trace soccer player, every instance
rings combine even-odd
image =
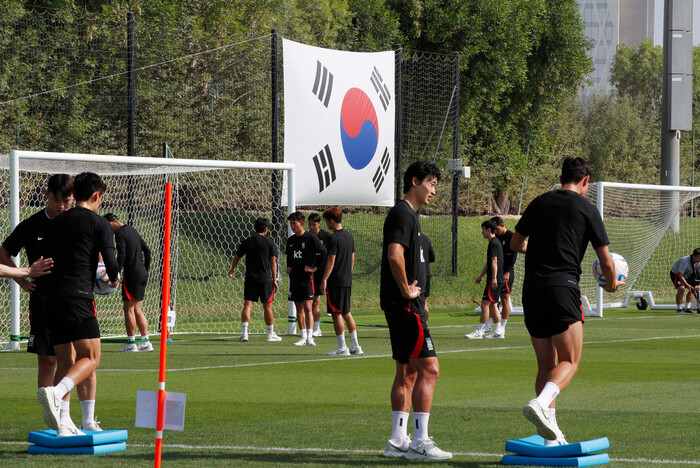
[[[278,249],[274,242],[267,236],[269,224],[269,220],[265,218],[257,218],[254,224],[255,235],[248,238],[240,245],[233,260],[231,268],[228,273],[231,278],[242,257],[246,256],[246,271],[244,283],[244,305],[241,316],[242,326],[242,333],[238,341],[248,342],[248,330],[253,304],[259,301],[263,303],[264,319],[267,326],[267,341],[275,342],[283,340],[274,332],[274,319],[272,305],[274,295],[279,289],[277,277],[277,267]]]
[[[312,308],[314,325],[312,336],[317,337],[322,336],[322,332],[320,328],[320,296],[326,293],[321,287],[321,283],[324,273],[324,267],[327,262],[327,256],[323,254],[318,264],[320,267],[315,271],[313,276],[314,286],[314,299],[312,304]],[[328,248],[328,240],[331,235],[326,231],[320,229],[321,218],[317,213],[313,213],[308,216],[308,223],[309,231],[318,237],[324,247]]]
[[[327,243],[328,254],[320,285],[327,298],[327,311],[331,314],[338,343],[338,348],[326,354],[333,356],[360,355],[364,352],[358,342],[356,326],[354,319],[351,313],[351,297],[352,275],[355,259],[354,241],[352,235],[342,228],[342,211],[337,207],[331,207],[324,211],[323,217],[329,229],[333,232]],[[350,349],[346,345],[344,333],[344,320],[347,326],[352,342]]]
[[[429,310],[428,299],[430,295],[431,278],[430,263],[435,263],[435,254],[430,239],[423,232],[421,235],[421,262],[424,268],[423,267],[424,274],[418,284],[421,289],[421,293],[424,299],[424,313],[426,324],[429,318]]]
[[[696,278],[694,265],[700,262],[700,248],[695,248],[691,255],[682,257],[675,262],[670,271],[670,277],[676,291],[676,295],[677,313],[693,313],[692,307],[692,303],[695,299],[698,288],[695,284]],[[684,307],[683,303],[683,295],[687,289],[686,302]]]
[[[428,435],[428,423],[435,385],[439,375],[439,364],[431,337],[425,322],[423,300],[418,282],[421,273],[420,242],[421,228],[417,211],[435,195],[441,172],[434,164],[423,161],[411,163],[404,174],[404,199],[398,202],[388,213],[384,223],[380,283],[380,303],[389,327],[393,358],[396,362],[396,372],[390,396],[392,409],[392,434],[386,445],[384,457],[404,457],[412,459],[450,459],[452,454],[439,449]],[[407,435],[407,420],[412,406],[414,413],[414,442]]]
[[[610,254],[608,237],[601,217],[596,207],[584,198],[589,186],[591,171],[589,163],[583,159],[567,157],[563,162],[560,180],[562,187],[539,196],[530,203],[516,227],[511,243],[511,250],[525,254],[525,273],[522,298],[526,325],[537,359],[538,370],[535,385],[537,398],[530,400],[523,410],[524,416],[536,426],[538,434],[545,438],[547,445],[565,445],[566,441],[556,421],[555,398],[571,381],[578,370],[583,344],[583,317],[579,282],[581,271],[580,265],[589,242],[593,245],[606,280],[605,291],[614,292],[623,284],[616,279],[614,264]]]
[[[102,201],[106,186],[97,174],[85,172],[75,176],[74,187],[75,207],[55,217],[48,227],[45,237],[46,249],[54,259],[54,269],[47,282],[46,291],[45,312],[58,365],[55,386],[40,387],[37,396],[44,409],[44,419],[51,428],[62,432],[59,413],[62,398],[83,381],[91,381],[89,394],[82,398],[83,420],[82,430],[101,430],[94,418],[96,387],[95,371],[99,365],[101,352],[99,328],[93,293],[93,285],[100,253],[113,287],[117,286],[119,266],[115,257],[113,232],[109,223],[96,213]]]
[[[492,318],[495,323],[495,329],[493,333],[485,336],[488,338],[505,338],[501,325],[500,313],[497,306],[504,283],[503,272],[503,251],[501,243],[496,237],[496,223],[490,220],[486,220],[481,224],[482,236],[488,240],[487,255],[486,263],[475,283],[480,284],[485,274],[487,277],[487,283],[485,286],[481,304],[481,314],[480,321],[476,329],[471,333],[464,335],[469,339],[482,339],[484,335],[487,319]]]
[[[313,274],[320,264],[320,257],[326,253],[326,249],[317,237],[304,229],[305,215],[298,211],[288,215],[291,230],[294,234],[287,239],[286,251],[287,259],[287,273],[290,279],[289,288],[289,300],[294,302],[297,313],[297,320],[301,333],[301,339],[294,344],[297,346],[316,346],[312,335],[313,329],[313,321],[312,304],[315,294],[314,289]]]
[[[149,340],[148,327],[148,322],[142,310],[142,305],[148,280],[148,273],[151,261],[151,252],[144,240],[132,226],[124,225],[114,213],[109,213],[104,217],[110,224],[115,236],[117,256],[120,272],[123,267],[122,290],[122,296],[125,325],[127,333],[127,343],[120,352],[153,352],[153,347]],[[135,342],[135,334],[137,324],[142,340],[137,346]]]

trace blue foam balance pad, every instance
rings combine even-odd
[[[502,461],[503,465],[543,466],[558,466],[585,467],[605,464],[609,463],[609,455],[606,453],[597,454],[575,457],[536,457],[516,455],[504,455]]]
[[[514,440],[507,440],[505,447],[506,451],[522,455],[533,457],[555,458],[556,457],[573,457],[590,454],[608,449],[610,445],[607,437],[600,438],[576,443],[570,443],[566,445],[545,447],[545,439],[538,435],[533,435],[522,439]],[[570,465],[573,466],[586,466],[584,465]]]
[[[29,442],[45,448],[60,448],[89,447],[89,448],[126,441],[128,438],[128,430],[83,431],[86,435],[74,436],[58,437],[56,430],[46,430],[30,432],[28,439]],[[41,452],[44,453],[57,453],[55,452]],[[60,452],[63,453],[75,453],[73,452]],[[30,454],[32,448],[30,445]],[[99,454],[104,452],[95,452]]]
[[[28,448],[28,454],[59,454],[76,455],[80,454],[87,455],[91,455],[108,453],[126,450],[126,442],[117,442],[115,443],[109,443],[92,446],[62,447],[56,448],[46,447],[38,445],[30,445]],[[74,436],[70,437],[61,437],[64,439],[78,437],[84,437],[82,436]]]

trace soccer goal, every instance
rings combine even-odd
[[[636,303],[638,309],[675,309],[675,291],[670,281],[669,272],[675,261],[682,256],[690,255],[694,248],[700,247],[700,212],[700,187],[668,186],[598,182],[591,184],[586,197],[600,210],[610,241],[610,251],[622,255],[628,263],[629,271],[625,286],[615,293],[604,292],[595,282],[592,272],[592,266],[596,256],[590,244],[582,263],[581,291],[590,303],[590,315],[603,316],[603,308],[624,307]],[[524,270],[524,259],[520,255],[516,269],[516,282],[514,296],[519,302]]]
[[[243,303],[244,260],[232,279],[227,275],[237,248],[243,240],[254,233],[253,224],[257,217],[267,217],[271,222],[270,235],[283,253],[287,232],[286,214],[295,210],[293,164],[138,157],[11,151],[10,155],[0,156],[0,169],[5,175],[0,178],[1,210],[5,212],[0,221],[0,233],[4,239],[19,222],[45,207],[44,191],[48,178],[55,173],[77,174],[86,171],[95,172],[104,179],[107,188],[99,214],[114,213],[125,223],[135,227],[153,252],[143,309],[152,333],[159,332],[162,288],[165,184],[172,183],[171,284],[170,315],[175,316],[173,333],[209,333],[226,334],[240,332],[240,314]],[[13,280],[0,280],[0,342],[9,349],[17,349],[21,340],[29,334],[27,307],[28,297]],[[120,291],[107,296],[96,296],[95,301],[103,337],[125,335]],[[289,313],[286,281],[282,281],[280,292],[274,297],[275,325],[279,333],[286,331]],[[249,329],[253,333],[264,333],[266,329],[262,314],[262,306],[254,306]],[[285,174],[290,182],[288,191],[282,193],[282,181]],[[23,253],[15,262],[20,265],[28,265]],[[284,269],[285,257],[281,255],[279,270]]]

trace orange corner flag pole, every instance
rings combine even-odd
[[[156,438],[154,468],[160,468],[161,464],[162,448],[162,443],[164,424],[165,381],[167,350],[167,339],[169,335],[167,327],[168,311],[170,303],[170,255],[171,233],[172,193],[172,184],[168,182],[165,186],[165,207],[163,261],[163,278],[162,307],[159,372],[158,397],[157,417],[156,426]]]

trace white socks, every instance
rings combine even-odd
[[[413,442],[414,446],[428,439],[428,422],[430,414],[431,413],[417,412],[414,411],[413,415],[414,417],[414,440]]]
[[[73,389],[75,385],[73,381],[69,377],[64,377],[54,388],[54,392],[57,397],[61,399]]]
[[[80,402],[82,413],[82,423],[83,427],[87,427],[88,424],[94,421],[95,400],[85,400]]]
[[[536,399],[542,408],[546,410],[554,400],[560,392],[560,390],[557,385],[552,382],[547,382],[544,387],[542,391]]]
[[[70,416],[70,401],[62,401],[60,411],[60,424],[69,427],[73,427],[74,425]]]
[[[274,333],[274,326],[272,325],[268,325],[267,328],[267,334],[270,335]]]
[[[506,326],[507,322],[508,319],[502,319],[501,322],[501,328],[504,330]]]
[[[242,333],[243,335],[247,335],[248,333],[248,328],[249,322],[242,322]]]
[[[481,323],[479,323],[476,330],[479,331],[483,331],[485,329],[486,325]]]
[[[318,331],[320,328],[320,321],[314,321],[314,331]]]
[[[395,443],[395,445],[402,445],[404,440],[407,438],[407,424],[409,416],[409,413],[398,411],[392,411],[392,432],[391,441]]]
[[[338,343],[338,347],[342,349],[346,348],[347,347],[346,345],[345,338],[344,334],[339,334],[341,335],[336,335],[336,336]]]
[[[490,316],[487,320],[486,325],[485,323],[485,328],[490,329],[493,321],[491,317]]]
[[[135,342],[135,336],[129,336],[127,337],[128,341],[128,344],[134,344]]]
[[[349,333],[349,334],[352,341],[352,346],[356,348],[357,347],[359,346],[357,334],[357,331],[353,331],[355,332]]]

